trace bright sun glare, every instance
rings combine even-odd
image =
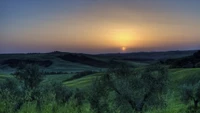
[[[126,51],[126,47],[122,47],[122,51]]]
[[[122,52],[123,51],[126,51],[127,47],[126,49],[126,46],[131,46],[133,43],[133,38],[136,37],[135,34],[135,32],[133,32],[133,29],[127,28],[117,28],[119,29],[115,28],[117,29],[112,29],[110,32],[110,37],[112,37],[111,40],[112,38],[112,42],[116,44],[116,46],[121,47]]]

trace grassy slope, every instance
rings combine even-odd
[[[58,71],[65,72],[76,72],[88,70],[99,70],[99,68],[94,67],[90,66],[77,63],[73,63],[68,61],[64,61],[64,60],[58,58],[54,58],[53,61],[53,65],[49,66],[51,67],[45,68],[43,69],[46,71],[51,71],[60,72]]]
[[[185,69],[174,69],[170,70],[169,76],[170,74],[171,81],[174,85],[174,87],[178,85],[183,84],[186,82],[184,81],[192,80],[197,79],[195,80],[200,80],[200,68],[189,68]]]
[[[196,80],[200,79],[200,68],[184,68],[182,69],[170,69],[169,71],[170,85],[171,89],[173,87],[177,89],[178,85],[183,84],[186,80],[191,79],[196,79]],[[78,83],[86,80],[88,80],[95,79],[97,75],[98,76],[99,76],[103,74],[104,73],[99,73],[90,75],[74,80],[65,82],[64,84],[68,85],[66,84],[71,83],[75,83],[80,84]],[[77,89],[78,87],[80,85],[77,85]]]
[[[95,67],[78,63],[75,63],[63,60],[59,58],[58,58],[56,54],[0,54],[0,64],[5,60],[12,59],[21,59],[19,60],[28,59],[47,60],[50,60],[54,63],[51,66],[47,68],[41,67],[41,69],[45,71],[56,72],[78,72],[88,70],[100,70],[100,69]],[[15,69],[10,67],[6,65],[0,65],[0,69],[0,73],[7,74],[9,74],[15,71]]]
[[[167,107],[165,109],[157,110],[153,110],[148,113],[185,113],[186,110],[188,106],[187,106],[180,101],[180,86],[183,84],[185,84],[185,81],[192,80],[196,80],[196,81],[200,80],[200,68],[189,68],[185,69],[171,69],[169,72],[169,78],[170,80],[168,93],[166,97]]]
[[[27,59],[46,60],[51,60],[53,63],[53,65],[49,67],[44,69],[44,70],[49,71],[75,72],[79,71],[92,70],[102,70],[99,68],[97,68],[93,66],[85,65],[80,62],[75,63],[63,60],[59,58],[58,57],[58,56],[66,54],[73,54],[71,53],[60,52],[56,52],[54,53],[50,53],[32,54],[0,54],[0,64],[5,60],[12,59],[18,59],[23,60]],[[154,58],[154,59],[173,58],[177,58],[184,56],[188,56],[194,53],[196,51],[176,51],[172,52],[144,52],[134,53],[116,54],[93,55],[81,54],[76,54],[78,55],[82,55],[95,60],[107,62],[108,63],[111,59],[116,58],[117,61],[121,62],[125,62],[129,64],[137,67],[138,66],[146,65],[146,63],[142,63],[140,60],[139,62],[132,60],[134,61],[125,61],[122,59],[127,58],[145,58],[149,59]],[[15,69],[5,65],[0,65],[0,69],[0,73],[9,74],[15,71]]]
[[[53,75],[46,75],[43,82],[41,83],[46,84],[46,83],[59,82],[57,83],[62,82],[67,79],[71,77],[72,76],[74,75],[72,74],[55,74]]]
[[[73,80],[64,82],[65,85],[72,88],[83,88],[89,86],[92,82],[94,80],[99,76],[103,75],[103,73],[97,73],[93,74],[83,77]]]
[[[10,75],[0,74],[0,83],[2,80],[6,80],[5,79],[13,77],[13,76]]]
[[[60,58],[58,58],[59,54],[0,54],[0,73],[7,74],[13,73],[15,70],[15,68],[12,68],[7,65],[1,65],[5,60],[14,59],[21,59],[19,60],[32,59],[38,60],[40,61],[49,60],[53,62],[53,64],[48,67],[41,67],[41,70],[51,72],[79,72],[83,71],[90,70],[96,71],[105,70],[105,68],[100,68],[89,65],[84,64],[80,62],[72,62],[64,60],[63,60]],[[96,62],[105,62],[105,67],[108,66],[109,63],[111,59],[108,57],[102,58],[96,55],[90,55],[80,54],[87,57],[89,57],[88,58],[96,60]],[[146,65],[145,63],[133,62],[132,61],[116,60],[119,63],[126,63],[132,66],[136,67]],[[62,53],[60,54],[64,54],[66,53]],[[77,55],[79,55],[78,53]]]

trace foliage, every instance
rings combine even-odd
[[[61,83],[41,82],[32,89],[24,86],[24,82],[20,79],[16,79],[12,77],[0,83],[0,113],[25,113],[29,112],[34,113],[98,113],[132,113],[136,112],[155,113],[190,113],[199,112],[199,109],[195,110],[193,100],[187,100],[188,104],[183,104],[183,99],[179,99],[183,92],[179,93],[178,86],[182,83],[187,84],[183,86],[189,87],[196,90],[198,86],[196,82],[199,78],[199,74],[200,70],[198,68],[188,69],[170,69],[170,75],[169,79],[170,85],[168,82],[167,69],[164,67],[156,64],[145,67],[134,69],[129,68],[124,65],[117,67],[110,68],[107,73],[94,74],[90,75],[92,77],[85,76],[80,79],[85,81],[85,78],[91,80],[87,82],[87,86],[93,81],[90,87],[81,88],[84,83],[69,89],[65,84]],[[144,104],[141,111],[139,109],[143,102]],[[145,95],[149,95],[147,99],[144,99]],[[169,89],[168,90],[167,85],[169,85]],[[131,103],[134,101],[135,105]],[[78,84],[76,81],[74,84]],[[192,93],[193,95],[196,93]],[[81,89],[74,89],[79,88]]]
[[[114,102],[115,104],[111,105],[111,106],[122,109],[119,111],[129,113],[136,111],[137,112],[141,112],[151,106],[159,107],[160,105],[164,105],[164,100],[162,96],[165,92],[166,87],[167,85],[168,77],[167,70],[165,67],[158,65],[150,66],[146,67],[144,71],[140,72],[137,72],[137,73],[133,71],[125,65],[123,65],[119,67],[114,67],[108,70],[108,73],[103,76],[100,78],[95,80],[90,90],[89,97],[89,101],[91,105],[91,108],[95,110],[98,113],[102,112],[100,111],[111,112],[109,109],[109,104],[107,101],[111,94],[114,97],[113,100],[109,100]]]
[[[186,85],[186,84],[181,87],[181,94],[180,92],[181,96],[181,100],[186,104],[190,103],[191,102],[193,103],[193,107],[191,107],[195,109],[193,110],[197,110],[198,109],[198,105],[200,101],[200,80],[198,83],[191,85],[193,84]]]
[[[93,108],[95,112],[100,113],[105,112],[109,113],[108,106],[108,102],[106,101],[108,96],[108,87],[106,87],[105,81],[102,79],[97,78],[93,83],[89,91],[88,92],[88,101],[90,102],[92,110]]]
[[[19,67],[18,68],[16,72],[14,73],[15,77],[23,82],[25,87],[27,88],[31,88],[32,89],[38,86],[41,81],[43,80],[43,76],[39,69],[40,68],[36,65],[29,64],[24,66],[23,65]]]
[[[166,88],[168,76],[167,78],[167,70],[165,67],[158,65],[154,65],[156,66],[148,66],[143,72],[137,73],[132,72],[128,67],[124,66],[117,68],[111,69],[111,71],[106,75],[107,81],[107,83],[109,86],[116,94],[117,95],[116,100],[119,101],[119,107],[125,105],[129,105],[132,109],[132,110],[141,112],[146,108],[149,106],[156,106],[163,105],[160,103],[163,103],[162,95],[164,92]]]
[[[60,83],[54,83],[53,86],[54,89],[52,90],[54,90],[56,102],[62,104],[66,103],[72,95],[72,94],[71,90],[64,86]]]

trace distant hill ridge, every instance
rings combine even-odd
[[[197,50],[187,50],[185,51],[169,51],[163,52],[165,51],[161,52],[140,52],[124,53],[119,53],[103,54],[99,54],[99,56],[106,57],[108,57],[113,58],[126,60],[133,61],[143,62],[150,61],[150,62],[160,60],[165,60],[171,58],[171,59],[184,57],[189,56],[194,54]]]
[[[132,67],[135,67],[140,66],[159,61],[159,60],[174,59],[185,57],[193,55],[196,51],[197,50],[193,50],[189,51],[179,51],[157,52],[147,52],[127,53],[123,53],[101,54],[93,54],[73,53],[57,51],[46,53],[32,53],[4,54],[0,54],[0,73],[3,72],[9,72],[9,73],[14,71],[18,64],[22,62],[26,64],[37,64],[41,66],[41,69],[44,69],[45,71],[54,72],[77,72],[89,70],[101,70],[102,68],[106,68],[110,66],[111,65],[118,65],[122,63],[125,63]],[[195,63],[196,64],[192,64],[193,66],[194,67],[199,65]],[[170,60],[168,62],[168,64],[170,64]]]
[[[171,68],[193,68],[200,67],[200,50],[196,52],[193,54],[193,55],[181,58],[173,59],[168,59],[162,63],[164,63],[170,65]]]

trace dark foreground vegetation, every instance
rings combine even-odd
[[[0,76],[0,113],[199,113],[200,111],[200,68],[190,68],[178,69],[170,67],[176,62],[180,61],[173,59],[173,63],[167,64],[166,66],[166,62],[154,62],[150,64],[137,67],[133,67],[124,63],[116,65],[111,63],[107,69],[102,71],[93,71],[93,70],[78,72],[70,74],[66,72],[47,72],[42,70],[40,65],[33,63],[20,63],[14,73],[8,77]],[[53,80],[49,82],[47,78],[52,74],[56,76],[64,74],[72,75],[71,76],[60,81]],[[190,56],[179,59],[189,59],[190,61],[194,61],[195,65],[198,64],[199,55],[199,51]],[[76,85],[81,83],[81,86]],[[55,53],[60,55],[62,53]],[[88,84],[83,86],[83,84]]]
[[[34,107],[37,112],[43,112],[45,106],[50,112],[59,112],[59,106],[64,106],[70,103],[77,108],[78,112],[84,112],[81,107],[87,103],[88,107],[88,112],[94,112],[98,113],[107,112],[107,113],[114,112],[141,112],[145,111],[149,109],[153,106],[158,107],[164,107],[165,104],[163,98],[164,92],[166,91],[168,79],[167,70],[165,67],[158,65],[153,66],[149,66],[137,72],[131,69],[124,65],[117,67],[113,67],[108,70],[104,75],[100,77],[95,79],[94,83],[89,87],[85,90],[75,89],[70,89],[60,83],[42,84],[43,76],[39,69],[37,65],[27,65],[23,66],[20,66],[14,74],[15,78],[9,79],[2,83],[0,88],[1,108],[1,113],[17,112],[21,112],[25,109],[24,106],[29,106]],[[48,103],[52,103],[53,105],[47,107]],[[91,71],[86,73],[92,73]],[[81,74],[84,75],[84,73]]]

